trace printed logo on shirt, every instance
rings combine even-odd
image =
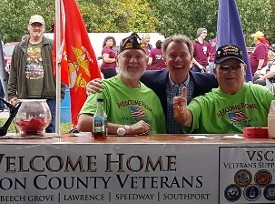
[[[229,106],[224,108],[217,112],[217,116],[220,117],[222,117],[227,113],[234,111],[241,111],[243,109],[257,109],[257,105],[255,104],[249,104],[241,103],[241,104]]]
[[[132,117],[145,118],[146,118],[146,116],[143,110],[141,110],[143,109],[139,107],[129,106],[130,107],[131,115]]]
[[[162,55],[155,55],[156,60],[160,60],[163,59]]]
[[[25,74],[26,78],[31,79],[39,79],[44,77],[44,70],[42,62],[43,61],[41,55],[41,48],[37,47],[36,48],[32,47],[29,47],[27,50],[27,56],[28,54],[27,61],[27,65],[25,69]]]
[[[134,108],[138,106],[139,108],[143,113],[144,114],[142,107],[143,108],[146,110],[151,111],[149,112],[153,113],[152,107],[151,109],[144,101],[134,100],[125,100],[127,101],[122,101],[117,103],[117,107],[120,108],[126,107],[129,106],[131,111],[132,111],[131,107],[135,107]]]
[[[236,112],[228,113],[228,115],[230,119],[230,121],[235,122],[237,122],[247,119],[247,118],[244,113],[245,112],[240,111],[238,112]]]
[[[207,52],[207,46],[203,46],[203,53],[206,54]]]

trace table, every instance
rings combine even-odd
[[[246,139],[237,135],[159,135],[123,137],[117,137],[111,136],[104,140],[97,140],[87,135],[76,136],[68,134],[60,137],[53,135],[47,135],[43,138],[27,138],[13,137],[0,139],[0,203],[7,203],[89,203],[134,203],[185,203],[189,204],[244,203],[274,203],[275,197],[275,152],[275,139]]]

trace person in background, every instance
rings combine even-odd
[[[193,42],[194,51],[193,56],[193,64],[192,71],[195,72],[208,72],[209,70],[209,65],[208,67],[209,61],[209,51],[210,47],[209,43],[205,40],[207,35],[207,29],[205,28],[199,28],[197,31],[197,37]]]
[[[143,45],[146,52],[147,59],[147,63],[149,61],[149,57],[151,52],[153,48],[153,47],[150,43],[150,35],[147,33],[146,33],[142,35],[142,41],[141,41]],[[147,70],[148,70],[152,69],[149,67],[151,66],[147,64]]]
[[[254,84],[258,84],[263,86],[267,86],[270,90],[274,91],[275,89],[274,85],[275,81],[275,59],[272,53],[274,53],[270,50],[268,57],[269,61],[268,60],[268,65],[260,70],[261,71],[256,72],[257,74],[252,78],[254,79],[253,82]]]
[[[152,51],[153,47],[150,43],[150,36],[147,32],[146,34],[143,34],[142,37],[142,43],[144,44],[144,48],[146,52],[146,55],[149,56],[151,51]]]
[[[0,97],[4,99],[5,95],[3,87],[1,80],[0,81]],[[6,110],[6,108],[5,104],[1,101],[0,102],[0,112],[2,112]]]
[[[270,89],[272,92],[274,88],[272,84],[274,84],[275,80],[275,70],[272,65],[271,69],[266,69],[266,73],[263,74],[259,76],[259,78],[252,83],[260,85],[265,86],[270,85]],[[269,83],[271,84],[268,84],[267,80],[269,80]]]
[[[250,63],[251,67],[252,75],[254,78],[253,80],[259,79],[258,78],[257,76],[263,67],[267,66],[268,60],[268,51],[270,47],[270,46],[269,42],[265,39],[264,34],[263,32],[257,31],[256,33],[251,35],[254,38],[255,48],[251,54],[250,57]]]
[[[13,52],[7,90],[8,96],[8,100],[14,105],[16,104],[18,99],[47,99],[47,103],[51,111],[52,119],[50,125],[46,129],[47,134],[55,132],[55,121],[56,99],[56,81],[53,73],[52,62],[52,47],[53,49],[52,40],[44,37],[45,27],[45,22],[43,17],[39,15],[34,15],[30,17],[28,28],[30,37],[27,39],[18,43],[15,47]],[[65,85],[62,84],[61,97],[63,100],[65,93]]]
[[[110,78],[116,75],[117,75],[116,68],[117,67],[116,60],[117,53],[113,49],[114,46],[116,46],[116,42],[114,37],[112,36],[107,36],[104,40],[103,44],[102,55],[102,63],[100,67],[100,69],[105,79]]]
[[[209,48],[209,73],[212,73],[213,75],[213,70],[215,65],[214,62],[216,50],[217,43],[217,39],[216,37],[212,39],[209,43],[210,47]]]
[[[173,103],[173,98],[181,94],[182,87],[186,87],[187,91],[187,99],[188,103],[195,97],[208,92],[213,88],[218,87],[218,83],[213,74],[192,72],[190,69],[192,65],[193,45],[191,40],[186,35],[172,35],[164,40],[162,47],[162,51],[165,62],[167,66],[167,69],[161,70],[146,70],[141,79],[141,81],[155,92],[160,99],[165,116],[165,120],[166,132],[170,134],[180,134],[184,133],[181,125],[176,122],[174,118]],[[86,84],[87,92],[94,93],[102,91],[102,83],[100,79],[95,79]]]
[[[120,47],[120,52],[118,56],[118,60],[120,71],[117,76],[103,80],[104,88],[101,93],[98,93],[89,95],[79,115],[77,127],[78,131],[92,132],[93,128],[93,116],[96,110],[96,102],[97,98],[105,98],[105,109],[108,119],[108,135],[135,135],[158,134],[165,133],[164,113],[161,107],[161,104],[156,94],[149,88],[140,82],[140,78],[146,69],[147,65],[147,60],[145,51],[139,37],[136,33],[132,33],[130,36],[122,40]]]
[[[0,33],[1,45],[2,54],[1,58],[3,55],[3,61],[4,59],[3,63],[5,66],[6,62],[6,58],[5,60],[3,50],[4,43],[2,39],[2,37]]]
[[[153,48],[151,52],[150,52],[148,64],[150,66],[150,70],[161,70],[166,68],[165,62],[164,62],[161,48],[162,46],[162,41],[160,40],[159,39],[156,43],[156,48]]]
[[[243,60],[241,49],[235,45],[226,45],[219,47],[216,53],[214,73],[219,83],[219,87],[204,95],[193,99],[187,107],[187,93],[184,87],[180,96],[174,97],[173,104],[175,120],[183,126],[185,131],[193,132],[201,134],[243,134],[243,127],[267,127],[267,118],[271,101],[275,99],[275,97],[272,92],[261,86],[244,82],[244,75],[247,67]]]
[[[275,44],[272,44],[270,47],[270,48],[268,52],[268,60],[269,62],[275,59]]]

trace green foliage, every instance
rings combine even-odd
[[[269,28],[266,33],[267,35],[267,39],[271,42],[275,43],[275,32],[274,34],[275,28],[275,20],[274,22],[275,16],[275,0],[270,0],[269,7],[270,5],[271,11],[270,9],[269,24]]]
[[[22,35],[28,33],[27,27],[29,19],[31,15],[40,14],[45,18],[46,24],[46,30],[51,30],[52,25],[53,21],[54,11],[54,1],[50,0],[34,0],[30,1],[24,0],[1,0],[1,8],[0,6],[1,19],[0,30],[2,35],[5,42],[12,41],[20,41]]]
[[[163,0],[92,0],[77,0],[80,9],[87,28],[88,32],[128,32],[132,31],[143,32],[158,32],[166,36],[179,33],[187,35],[193,40],[196,36],[196,30],[200,27],[206,27],[208,30],[208,39],[213,38],[216,33],[216,29],[218,13],[218,7],[219,1],[199,0],[175,0],[171,1]],[[21,36],[27,33],[27,24],[30,16],[34,14],[40,14],[45,18],[46,24],[46,32],[51,32],[53,27],[55,6],[55,0],[1,0],[1,5],[0,10],[1,18],[0,31],[4,38],[4,42],[11,41],[17,41],[21,39]],[[251,34],[259,30],[265,33],[268,40],[275,43],[275,35],[274,31],[275,27],[275,12],[273,8],[275,7],[275,0],[259,0],[255,1],[247,0],[236,0],[248,47],[253,44]]]
[[[186,1],[179,0],[175,0],[171,2],[164,0],[151,0],[150,2],[156,9],[157,17],[161,20],[159,24],[158,31],[164,35],[167,36],[174,34],[184,34],[188,36],[193,39],[196,37],[196,30],[200,27],[205,27],[208,29],[209,35],[212,39],[216,32],[216,21],[217,17],[218,1],[194,0],[184,0]]]
[[[146,0],[138,0],[134,1],[130,0],[96,0],[92,1],[88,0],[78,0],[77,2],[87,28],[88,32],[128,32],[132,31],[143,32],[156,32],[158,21],[156,17],[151,14],[154,12]],[[28,32],[27,27],[28,21],[31,15],[38,14],[42,15],[45,19],[46,23],[46,32],[52,32],[54,20],[55,2],[54,0],[31,0],[33,1],[25,0],[2,0],[0,9],[1,17],[0,31],[5,42],[12,41],[19,41],[22,35],[26,34]]]
[[[60,126],[60,132],[63,133],[68,133],[72,128],[72,123],[61,123]]]
[[[172,1],[160,0],[150,0],[150,2],[156,9],[157,15],[160,20],[159,26],[157,31],[167,36],[179,33],[184,34],[188,36],[192,39],[196,37],[196,30],[200,27],[204,27],[208,29],[208,38],[213,38],[216,33],[216,29],[218,14],[218,9],[219,1],[199,0],[176,0]],[[248,0],[236,0],[242,24],[246,38],[249,42],[250,45],[252,40],[250,37],[250,35],[258,30],[264,32],[269,40],[274,41],[275,38],[273,30],[271,30],[271,23],[273,24],[273,28],[275,27],[273,22],[275,22],[270,20],[274,18],[274,10],[272,16],[270,4],[265,0],[252,1]],[[270,0],[272,3],[274,9],[274,0]]]
[[[244,0],[236,0],[236,2],[238,6],[239,12],[241,19],[244,35],[245,33],[246,43],[247,41],[247,46],[254,46],[253,41],[253,37],[252,39],[251,34],[255,33],[257,31],[261,31],[265,34],[266,38],[270,40],[270,41],[274,41],[275,37],[274,32],[270,30],[270,26],[271,20],[270,18],[271,14],[271,7],[267,0],[262,0],[252,1]]]
[[[146,0],[138,0],[134,1],[130,0],[110,1],[111,0],[94,1],[96,2],[87,1],[81,0],[83,1],[79,1],[79,6],[81,11],[88,30],[90,32],[128,32],[130,31],[145,32],[148,30],[155,33],[156,29],[157,20],[152,14],[152,10]]]

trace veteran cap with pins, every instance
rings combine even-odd
[[[219,47],[216,52],[215,57],[215,63],[218,64],[219,64],[228,59],[236,59],[243,63],[244,63],[243,58],[242,52],[240,48],[238,46],[234,45],[224,45],[220,47]]]
[[[120,53],[125,50],[128,49],[140,49],[144,51],[145,52],[144,48],[144,44],[142,42],[141,44],[141,39],[138,35],[137,33],[133,32],[130,36],[123,39],[120,44]]]

